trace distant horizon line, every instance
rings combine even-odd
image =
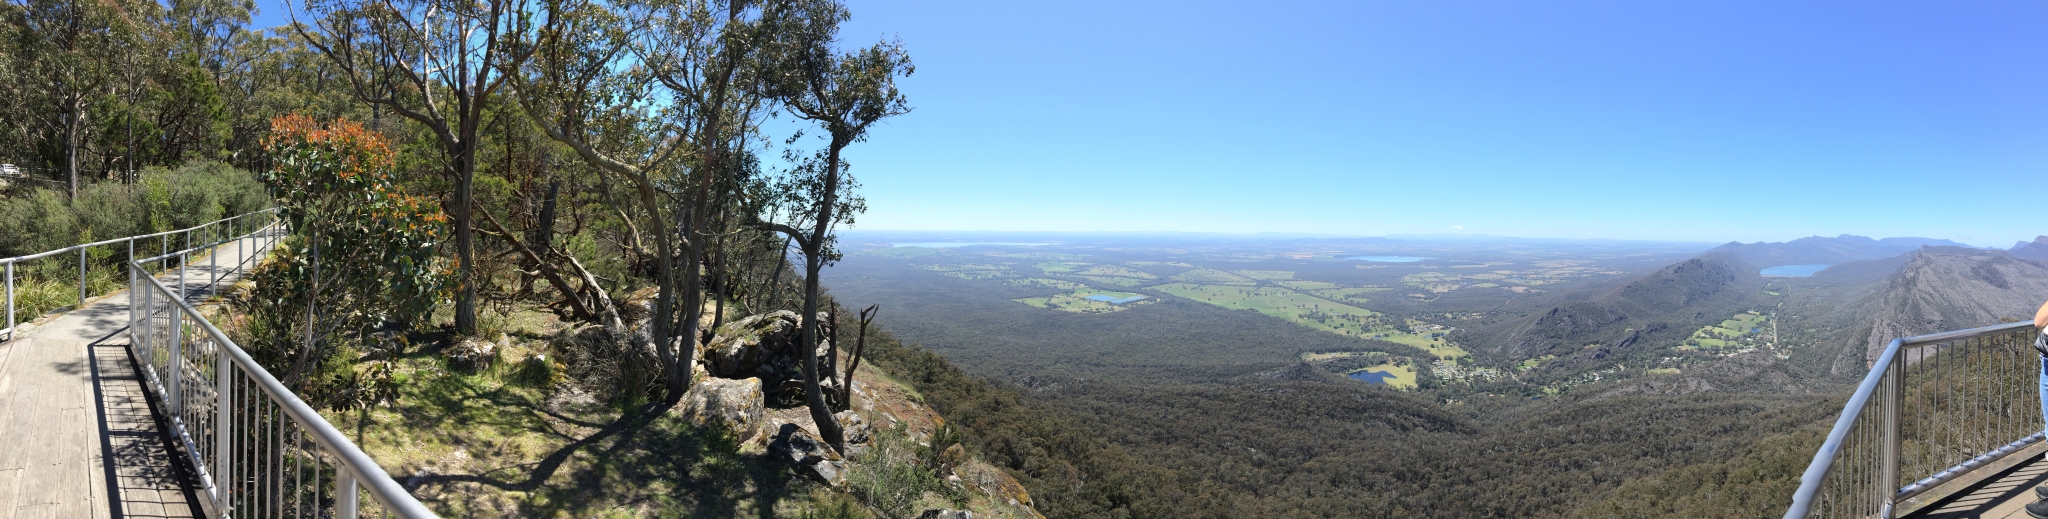
[[[1977,248],[2007,250],[2005,246],[1984,246],[1947,238],[1936,238],[1917,236],[1874,237],[1844,233],[1830,236],[1816,234],[1780,241],[1760,240],[1754,241],[1732,240],[1721,241],[1701,240],[1627,238],[1572,238],[1507,236],[1478,233],[1392,234],[1370,235],[1360,234],[1312,233],[1269,231],[1242,232],[1210,231],[1055,231],[975,230],[901,230],[879,229],[848,229],[840,232],[844,234],[996,235],[1106,235],[1129,236],[1213,236],[1243,238],[1348,239],[1373,239],[1450,241],[1455,240],[1516,240],[1584,242],[1635,242],[1681,244],[1707,244],[1715,246],[1728,244],[1783,243],[1806,238],[1835,238],[1853,236],[1877,240],[1892,239],[1934,239],[1945,240]]]

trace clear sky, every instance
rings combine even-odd
[[[848,1],[854,15],[844,34],[849,45],[901,37],[919,69],[901,85],[915,107],[848,151],[871,208],[856,228],[867,230],[952,230],[1306,232],[1348,234],[1467,233],[1530,237],[1777,241],[1810,235],[1928,236],[2001,247],[2048,232],[2048,5],[2037,0],[1679,1],[1473,0],[1301,2]]]

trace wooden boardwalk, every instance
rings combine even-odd
[[[2043,454],[2048,452],[2041,443],[2021,452],[2025,457],[2018,462],[1982,469],[1987,477],[1981,481],[1959,489],[1957,493],[1927,509],[1914,512],[1906,517],[1933,519],[1962,519],[1966,518],[2003,519],[2033,519],[2022,507],[2037,500],[2034,487],[2048,483],[2048,462],[2043,462]]]
[[[93,300],[87,307],[40,320],[11,341],[0,343],[0,518],[169,518],[206,517],[201,490],[176,442],[167,434],[128,353],[128,291]],[[256,251],[258,241],[246,240],[220,247],[222,286],[239,275],[230,269],[243,250]],[[205,260],[197,260],[185,272],[189,291],[197,297],[212,273]],[[164,277],[175,290],[176,270]]]

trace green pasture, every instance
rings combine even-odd
[[[1295,280],[1282,280],[1275,283],[1291,289],[1306,291],[1310,291],[1334,289],[1342,288],[1342,285],[1332,283],[1315,281]]]
[[[1257,284],[1254,280],[1219,270],[1204,268],[1199,268],[1172,276],[1167,280],[1184,283],[1235,285],[1250,285]]]
[[[1173,283],[1151,287],[1166,293],[1231,309],[1252,310],[1313,328],[1347,336],[1368,337],[1378,322],[1378,312],[1334,302],[1279,287],[1226,286]]]
[[[1035,267],[1047,273],[1071,273],[1082,267],[1090,264],[1064,261],[1050,261],[1036,264]]]
[[[1748,330],[1761,328],[1768,324],[1768,317],[1755,312],[1745,312],[1734,316],[1717,324],[1703,327],[1695,331],[1687,340],[1687,344],[1681,348],[1693,347],[1694,342],[1700,348],[1723,348],[1740,345],[1737,339],[1754,334]]]
[[[1557,358],[1555,355],[1545,355],[1540,357],[1524,360],[1517,364],[1516,368],[1522,371],[1526,371],[1539,366],[1544,362]]]
[[[1246,277],[1258,280],[1281,280],[1292,279],[1294,275],[1294,271],[1260,270],[1238,270],[1233,273]]]
[[[1005,280],[1006,284],[1014,286],[1041,286],[1065,290],[1072,290],[1086,287],[1082,284],[1064,280],[1045,278],[1014,278]]]
[[[1082,276],[1103,276],[1145,279],[1158,279],[1155,275],[1134,269],[1118,265],[1102,264],[1093,266],[1075,273]]]
[[[1145,284],[1148,280],[1121,277],[1089,276],[1081,276],[1079,277],[1103,284],[1127,287],[1134,287]]]

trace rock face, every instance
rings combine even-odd
[[[776,439],[769,447],[770,454],[788,459],[799,473],[837,487],[846,484],[847,462],[826,444],[795,424],[783,424]]]
[[[974,515],[971,511],[966,511],[947,509],[927,509],[917,516],[917,519],[973,519]]]
[[[742,443],[766,437],[767,431],[763,416],[763,397],[760,380],[756,378],[736,379],[705,378],[687,392],[677,411],[692,423],[701,427],[722,428],[730,432]]]
[[[750,316],[721,327],[717,334],[704,348],[703,357],[712,375],[729,378],[761,375],[763,370],[774,371],[774,361],[799,340],[799,319],[797,314],[785,310],[772,313]]]
[[[457,369],[473,372],[489,366],[495,362],[499,348],[497,344],[480,339],[470,338],[462,341],[446,349],[442,353]]]

